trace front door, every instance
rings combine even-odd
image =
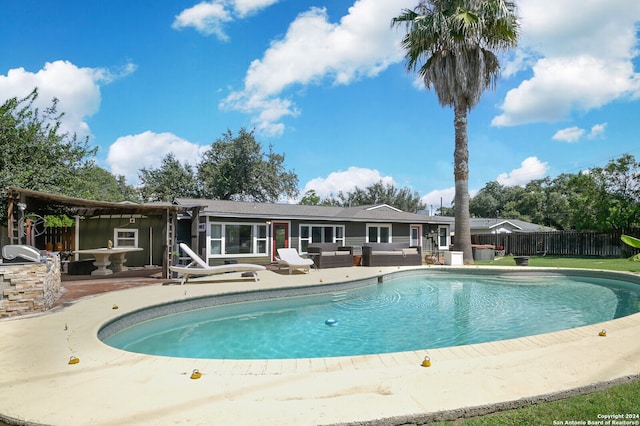
[[[277,248],[289,248],[289,223],[283,222],[273,222],[273,241],[272,260],[275,260],[277,253]]]
[[[420,236],[421,232],[421,227],[418,225],[411,225],[410,230],[410,245],[414,247],[419,246],[421,246]]]

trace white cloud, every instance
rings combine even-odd
[[[552,122],[567,118],[575,111],[582,112],[603,106],[615,100],[640,96],[640,73],[634,72],[633,59],[637,57],[636,23],[640,20],[640,2],[629,2],[625,0],[612,0],[605,2],[594,0],[520,0],[518,4],[522,25],[521,49],[516,53],[514,62],[505,64],[509,76],[532,65],[533,76],[508,93],[501,108],[503,112],[492,120],[494,126],[509,126],[541,121]]]
[[[365,168],[361,168],[352,166],[345,171],[332,172],[326,178],[320,177],[315,178],[306,183],[305,188],[300,192],[303,194],[310,190],[315,190],[316,194],[322,198],[330,196],[335,196],[341,191],[346,193],[351,191],[358,187],[362,189],[381,181],[385,184],[390,184],[395,185],[393,178],[389,176],[382,176],[378,170]]]
[[[502,173],[497,177],[496,181],[502,185],[507,186],[521,186],[535,179],[540,179],[546,176],[548,169],[548,163],[542,162],[536,157],[529,157],[522,161],[521,167],[515,169],[508,173]]]
[[[591,127],[590,132],[587,134],[586,130],[575,126],[563,129],[556,132],[552,138],[554,140],[562,141],[571,143],[578,142],[586,134],[587,138],[591,140],[603,137],[607,124],[608,123],[601,123],[595,125]]]
[[[578,56],[569,58],[547,58],[539,60],[533,68],[534,77],[521,83],[519,87],[508,92],[502,105],[503,113],[493,119],[492,124],[496,126],[509,126],[538,121],[552,122],[568,118],[573,111],[586,111],[603,106],[616,99],[630,95],[636,92],[640,93],[640,74],[634,75],[632,62],[610,62],[604,59],[587,56]]]
[[[426,211],[432,210],[435,214],[439,214],[439,210],[441,207],[448,208],[453,206],[455,197],[455,186],[443,189],[437,189],[432,191],[421,197],[421,201],[426,205]],[[470,189],[469,192],[469,197],[472,198],[477,194],[478,190]]]
[[[258,11],[266,8],[270,6],[279,2],[281,0],[235,0],[230,2],[240,17],[252,14]]]
[[[557,131],[552,138],[554,140],[563,141],[573,143],[571,142],[576,142],[585,134],[585,130],[575,126],[573,127],[567,128]]]
[[[192,27],[201,34],[206,35],[214,35],[219,39],[223,41],[229,40],[224,30],[224,25],[230,22],[256,12],[278,2],[280,0],[215,0],[201,2],[192,7],[183,10],[180,14],[175,17],[172,27],[177,30]]]
[[[508,78],[516,74],[521,71],[531,68],[535,63],[537,54],[529,49],[525,48],[519,48],[514,51],[502,53],[500,57],[501,65],[501,77]]]
[[[158,168],[161,164],[163,158],[169,153],[173,153],[176,159],[182,164],[187,163],[195,166],[203,150],[207,148],[187,141],[171,133],[156,133],[147,131],[140,134],[120,137],[110,146],[106,161],[113,174],[125,176],[127,183],[135,185],[138,181],[138,171],[143,168]]]
[[[295,116],[300,113],[291,99],[284,93],[287,89],[329,81],[335,85],[345,85],[361,78],[374,77],[393,63],[401,61],[403,52],[397,47],[403,32],[390,29],[390,20],[404,8],[415,6],[414,0],[357,0],[338,24],[329,22],[326,10],[315,7],[301,14],[293,21],[282,39],[274,41],[261,58],[253,61],[246,73],[243,90],[233,92],[219,104],[220,108],[238,111],[253,115],[257,128],[264,129],[273,134],[281,133],[284,127],[280,121],[287,116]]]
[[[6,76],[0,74],[0,103],[7,99],[14,97],[23,98],[37,87],[39,91],[39,97],[35,104],[41,111],[49,107],[53,98],[58,98],[58,113],[65,113],[61,121],[61,132],[75,133],[80,137],[90,136],[89,124],[85,121],[99,110],[101,99],[100,86],[126,76],[135,71],[135,65],[129,64],[115,71],[103,68],[97,68],[79,67],[68,61],[59,60],[54,62],[47,62],[42,69],[34,73],[21,68],[11,69]]]
[[[202,2],[192,7],[184,10],[175,18],[172,28],[177,29],[192,27],[202,34],[207,35],[216,35],[219,39],[224,41],[228,40],[228,36],[223,32],[223,24],[232,20],[231,15],[222,2]]]
[[[604,133],[606,129],[607,123],[602,123],[592,126],[592,127],[588,136],[586,137],[591,140],[599,138],[604,136]]]
[[[450,188],[434,190],[421,197],[421,201],[427,206],[427,210],[433,208],[436,213],[440,207],[451,207],[453,203],[455,196],[455,187],[450,187]]]

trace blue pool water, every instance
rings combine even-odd
[[[417,350],[486,342],[556,331],[597,323],[640,312],[640,285],[599,278],[565,276],[561,275],[541,277],[522,275],[491,277],[487,276],[438,274],[404,277],[353,290],[329,294],[230,304],[167,315],[126,328],[104,339],[107,344],[127,351],[165,356],[218,359],[268,359],[329,357]]]

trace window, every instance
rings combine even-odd
[[[300,242],[299,246],[301,252],[306,252],[309,244],[314,243],[336,243],[340,245],[345,245],[344,230],[344,225],[309,225],[305,224],[300,226]]]
[[[138,229],[124,228],[114,228],[114,247],[138,247]]]
[[[210,256],[231,256],[254,255],[267,255],[267,226],[263,224],[239,223],[211,223],[209,237],[209,252]]]
[[[421,229],[422,229],[420,225],[411,225],[410,230],[410,245],[415,247],[416,246],[420,246],[421,244]]]
[[[210,255],[221,255],[222,253],[223,238],[222,235],[222,224],[211,224],[210,229]]]
[[[439,247],[442,248],[448,248],[449,244],[448,243],[447,227],[439,227]]]
[[[267,226],[263,225],[256,225],[257,230],[256,243],[256,253],[261,254],[267,254]]]
[[[229,224],[225,226],[225,244],[226,242],[225,250],[225,254],[250,254],[253,250],[252,243],[253,237],[252,233],[253,229],[253,225],[231,225]]]
[[[367,242],[374,243],[387,243],[392,242],[391,225],[389,224],[378,224],[374,225],[367,225]]]

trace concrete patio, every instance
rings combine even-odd
[[[288,276],[272,271],[258,272],[259,282],[242,278],[238,275],[208,277],[206,281],[180,286],[153,278],[138,278],[139,286],[95,295],[84,293],[81,300],[70,298],[49,313],[25,318],[0,321],[0,419],[12,424],[95,425],[223,424],[250,425],[386,424],[424,423],[435,418],[453,418],[565,395],[636,377],[640,371],[640,314],[598,324],[553,333],[488,343],[430,350],[354,357],[278,360],[216,360],[157,357],[124,352],[105,345],[96,337],[101,326],[116,317],[146,306],[201,296],[259,289],[324,284],[398,271],[398,267],[376,268],[353,267],[322,270]],[[194,368],[202,372],[200,380],[189,379]],[[428,353],[432,367],[422,367],[421,362]],[[71,355],[79,358],[79,364],[67,364]],[[602,327],[607,329],[607,337],[597,336]],[[459,269],[471,273],[475,266]]]

